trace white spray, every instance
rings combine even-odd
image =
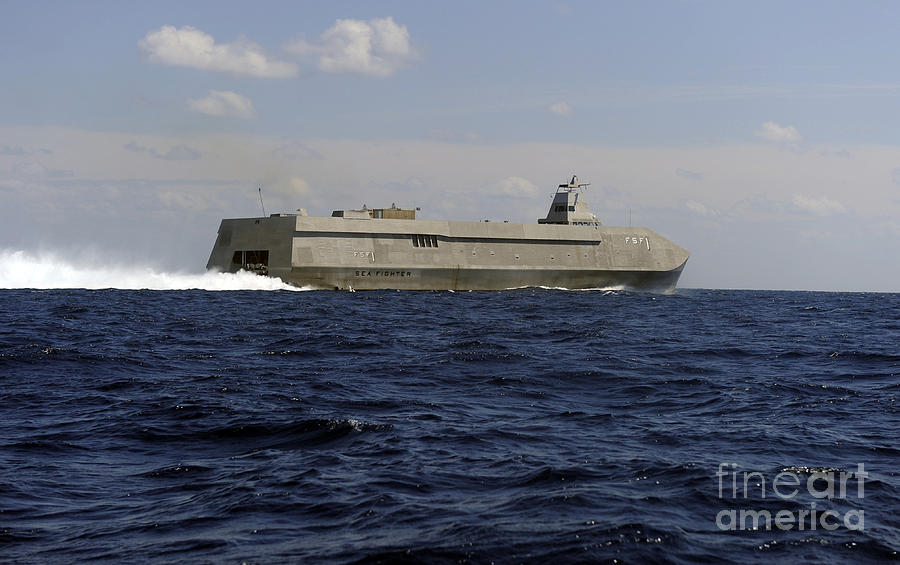
[[[181,290],[192,289],[217,290],[303,290],[284,283],[279,279],[261,276],[249,272],[229,273],[206,272],[202,273],[162,272],[144,265],[103,264],[98,260],[75,261],[63,259],[58,253],[46,252],[35,253],[9,249],[0,251],[0,289],[24,288],[47,289],[75,288],[92,289],[122,289]]]

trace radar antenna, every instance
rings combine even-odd
[[[571,192],[575,190],[580,188],[584,188],[590,185],[590,183],[579,183],[576,175],[573,176],[570,182],[566,184],[561,184],[557,187],[561,189],[564,188]]]

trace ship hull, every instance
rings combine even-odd
[[[386,268],[304,267],[294,268],[280,277],[283,281],[296,286],[323,289],[348,290],[369,290],[386,289],[409,290],[502,290],[531,287],[541,287],[567,289],[616,289],[635,290],[659,293],[668,293],[674,291],[684,265],[669,271],[630,271],[570,270],[491,268],[434,268],[400,267]]]
[[[624,227],[383,219],[357,219],[277,215],[269,218],[223,219],[206,268],[231,273],[242,269],[276,277],[292,285],[322,289],[357,290],[382,289],[422,290],[498,290],[527,287],[543,287],[577,289],[604,288],[672,292],[689,256],[687,251],[648,228]]]

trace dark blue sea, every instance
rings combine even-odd
[[[145,563],[755,563],[786,562],[874,563],[899,560],[900,539],[900,294],[692,290],[663,295],[610,291],[413,292],[61,290],[0,290],[0,563]]]

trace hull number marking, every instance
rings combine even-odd
[[[649,251],[650,248],[649,238],[645,237],[631,236],[625,236],[625,244],[641,245],[645,245]]]

